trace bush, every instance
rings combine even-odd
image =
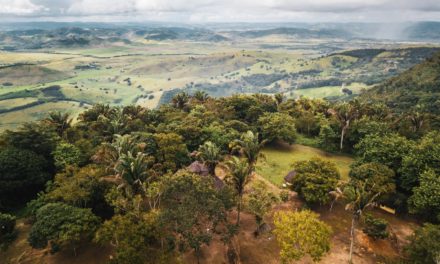
[[[6,247],[14,240],[16,236],[15,227],[16,223],[16,219],[14,216],[7,214],[0,213],[0,248],[3,248],[2,249]]]
[[[425,224],[423,227],[418,228],[415,232],[410,238],[410,243],[405,250],[409,258],[410,263],[417,264],[436,264],[438,263],[440,248],[440,225]]]
[[[279,196],[280,196],[281,201],[286,202],[289,200],[289,192],[285,190],[284,190],[282,191],[281,191]]]
[[[365,227],[364,226],[363,232],[374,239],[384,239],[388,237],[389,233],[387,232],[388,222],[385,220],[380,218],[376,218],[369,214],[366,214],[364,219],[364,223]]]
[[[43,188],[45,183],[50,179],[50,175],[46,171],[46,162],[43,157],[31,151],[7,147],[0,150],[0,207],[11,208],[19,205],[33,197],[35,194]]]

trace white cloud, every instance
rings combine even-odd
[[[37,5],[33,4],[30,0],[0,0],[0,14],[7,14],[22,15],[31,14],[44,10],[44,7],[42,6]]]
[[[412,20],[427,19],[440,20],[440,0],[0,0],[0,3],[4,3],[0,8],[0,13],[27,15],[35,17],[49,16],[58,17],[68,17],[125,16],[126,21],[141,18],[148,20],[169,20],[198,21],[202,22],[211,21],[267,21],[332,20],[353,20],[360,21],[368,19],[372,20],[377,19],[384,21],[389,20]]]

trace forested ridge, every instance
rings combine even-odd
[[[33,248],[49,250],[51,254],[68,250],[74,251],[85,242],[110,245],[113,251],[112,263],[175,263],[184,252],[191,252],[200,260],[201,248],[216,239],[227,246],[229,263],[239,263],[240,251],[236,245],[237,234],[240,230],[240,214],[244,211],[255,216],[257,224],[256,236],[263,230],[264,220],[272,205],[289,198],[283,190],[279,195],[270,191],[264,183],[252,184],[261,148],[284,143],[292,144],[306,138],[321,149],[354,155],[356,161],[352,166],[349,179],[343,180],[333,163],[316,158],[293,163],[296,175],[291,179],[287,188],[297,193],[306,206],[301,211],[275,212],[273,232],[280,245],[280,257],[285,263],[308,255],[317,262],[332,248],[329,239],[332,231],[312,210],[317,206],[343,202],[352,214],[352,228],[365,221],[365,233],[378,239],[387,236],[386,223],[367,214],[370,209],[382,204],[396,209],[398,215],[412,215],[425,224],[416,231],[401,258],[409,263],[436,263],[439,257],[440,225],[440,145],[439,118],[435,103],[425,103],[436,95],[438,78],[433,77],[425,83],[406,76],[424,67],[438,65],[439,55],[365,95],[382,92],[390,96],[390,100],[354,100],[347,102],[332,102],[302,98],[286,100],[280,93],[273,96],[258,94],[213,98],[204,92],[178,93],[170,103],[157,109],[149,109],[138,106],[113,107],[108,105],[95,105],[81,114],[75,123],[68,114],[54,112],[41,121],[26,124],[16,130],[4,132],[0,137],[0,225],[0,241],[5,249],[15,238],[16,209],[25,208],[22,214],[32,225],[27,241]],[[407,107],[399,94],[405,91],[411,94],[414,90],[426,92],[412,107]],[[418,84],[424,89],[410,90]],[[297,234],[296,239],[288,235],[292,232]],[[386,87],[403,87],[395,90]]]

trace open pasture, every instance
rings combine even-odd
[[[348,156],[333,154],[312,147],[296,144],[289,146],[271,146],[267,147],[262,150],[263,158],[259,159],[256,168],[257,173],[274,184],[280,186],[284,182],[284,178],[293,168],[292,164],[297,161],[304,161],[316,157],[335,163],[335,164],[341,175],[342,180],[348,179],[348,174],[353,160],[354,159]]]

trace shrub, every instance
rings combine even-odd
[[[374,239],[384,239],[388,237],[389,235],[388,230],[387,232],[388,222],[385,220],[380,218],[376,218],[374,217],[370,214],[366,214],[364,220],[365,228],[364,226],[363,232]]]
[[[280,196],[281,201],[286,202],[289,200],[289,192],[285,190],[284,190],[282,191],[281,191],[279,196]]]
[[[14,216],[7,214],[0,213],[0,248],[4,249],[4,248],[8,246],[10,242],[11,242],[15,239],[16,235],[15,228],[16,223],[16,219]]]

